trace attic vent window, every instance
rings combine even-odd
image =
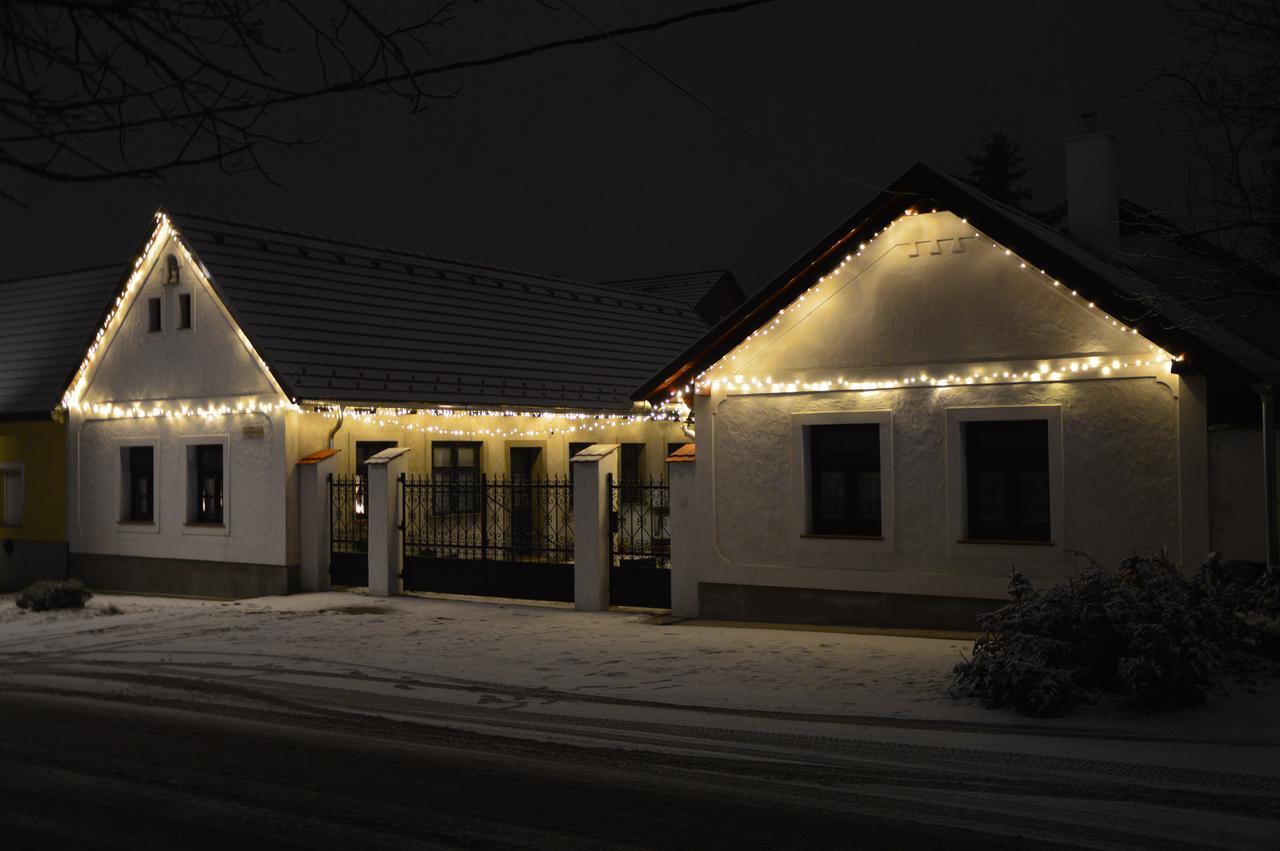
[[[179,284],[180,268],[178,259],[175,254],[171,254],[166,255],[165,262],[165,278],[164,283],[167,285]]]
[[[148,298],[148,332],[158,332],[162,331],[162,301],[159,297]]]

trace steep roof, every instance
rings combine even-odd
[[[300,401],[410,405],[445,405],[626,410],[632,388],[707,329],[692,305],[659,296],[362,243],[340,240],[194,213],[170,213],[172,221],[201,262],[228,309],[289,394]]]
[[[1224,319],[1192,309],[1185,299],[1164,289],[1148,277],[1123,266],[1020,211],[996,201],[968,185],[922,163],[917,163],[730,314],[633,392],[633,399],[658,400],[688,383],[837,266],[850,249],[903,214],[909,208],[946,210],[966,218],[978,229],[1038,267],[1048,269],[1083,296],[1174,355],[1187,354],[1187,368],[1230,374],[1235,381],[1261,379],[1280,382],[1280,343],[1274,335],[1268,345],[1243,337]]]
[[[119,286],[126,263],[122,263],[75,271],[0,281],[0,419],[48,419],[52,411],[59,406],[69,375],[78,365],[95,333],[104,311]]]
[[[684,273],[653,277],[618,280],[602,282],[603,286],[627,290],[682,302],[690,306],[695,306],[714,286],[731,273],[727,270],[720,269],[701,272]]]

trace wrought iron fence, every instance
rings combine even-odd
[[[344,476],[330,474],[328,478],[330,490],[330,550],[334,553],[368,553],[368,525],[366,512],[367,496],[367,486],[364,478],[356,475]]]
[[[490,477],[482,474],[478,479],[401,475],[401,483],[404,553],[406,557],[556,563],[573,562],[572,483],[565,477]]]
[[[657,567],[670,568],[670,508],[668,483],[664,480],[651,478],[646,480],[616,482],[610,474],[608,480],[611,503],[611,553],[613,566]]]

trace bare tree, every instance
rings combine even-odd
[[[1194,58],[1178,67],[1158,69],[1150,82],[1162,104],[1176,117],[1178,131],[1188,139],[1191,155],[1187,196],[1178,227],[1161,215],[1137,213],[1143,224],[1177,243],[1183,263],[1182,273],[1223,294],[1276,295],[1275,276],[1280,269],[1280,4],[1274,0],[1166,0],[1194,52]]]
[[[509,61],[553,49],[667,27],[697,18],[739,11],[776,0],[740,0],[612,30],[570,37],[472,59],[432,64],[432,38],[464,8],[481,0],[433,0],[429,3],[376,4],[361,0],[0,0],[0,167],[60,183],[86,183],[128,178],[154,178],[183,167],[214,164],[227,171],[255,170],[267,174],[261,155],[263,148],[289,146],[308,140],[277,112],[280,106],[351,92],[374,91],[404,99],[415,112],[456,91],[433,87],[432,79],[452,71]],[[19,200],[0,186],[0,197]],[[528,1],[547,8],[545,0]]]

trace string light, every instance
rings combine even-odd
[[[1136,372],[1171,371],[1173,362],[1183,361],[1185,356],[1174,357],[1140,335],[1137,329],[1128,326],[1097,308],[1094,302],[1083,299],[1082,309],[1094,311],[1121,333],[1131,334],[1143,341],[1149,353],[1103,364],[1101,357],[1092,356],[1042,364],[1035,368],[1007,368],[990,364],[968,367],[959,373],[932,375],[927,372],[907,375],[868,377],[852,380],[840,376],[833,380],[776,381],[770,376],[749,376],[736,371],[737,363],[746,356],[756,341],[780,330],[785,317],[799,309],[809,297],[819,296],[852,264],[862,257],[873,244],[905,219],[919,215],[912,207],[844,256],[834,268],[822,275],[793,301],[748,335],[725,356],[696,375],[693,380],[670,392],[669,403],[683,404],[687,394],[710,391],[736,394],[896,389],[920,386],[938,387],[980,384],[1060,381],[1099,376],[1118,377],[1118,371],[1130,377]],[[1032,272],[1025,259],[976,230],[964,238],[987,242],[1022,271]],[[1077,291],[1063,288],[1060,280],[1052,278],[1045,269],[1035,269],[1053,288],[1074,300],[1081,299]],[[847,277],[839,285],[851,284],[853,277]],[[967,218],[960,218],[961,223],[969,225]]]

